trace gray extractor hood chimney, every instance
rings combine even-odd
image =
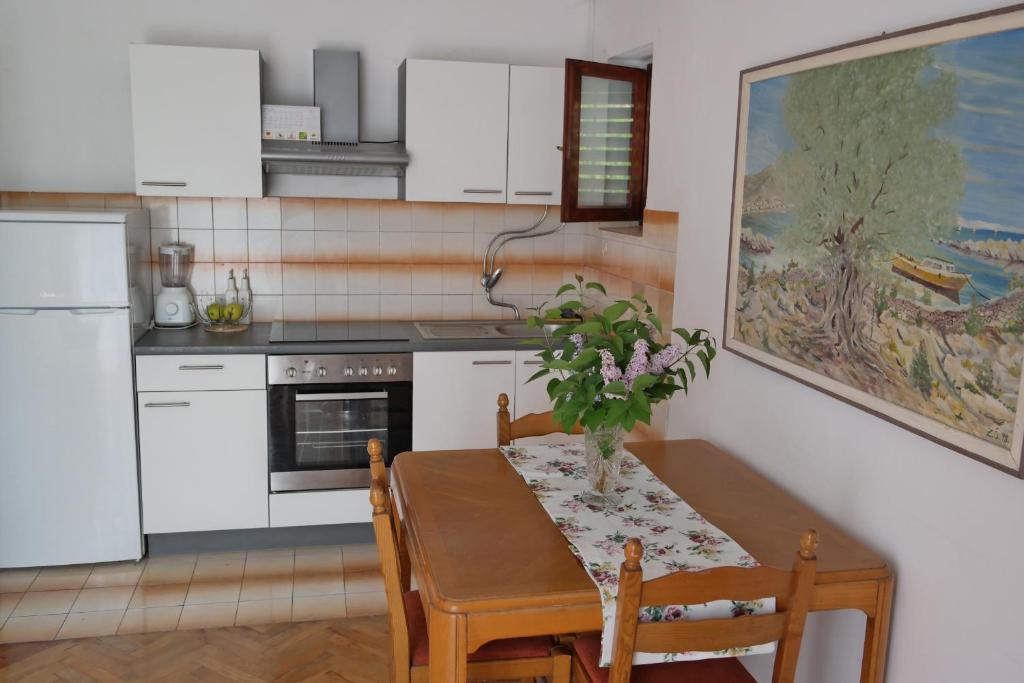
[[[299,197],[378,198],[397,199],[398,185],[408,163],[408,155],[402,143],[359,142],[359,52],[315,49],[314,54],[314,103],[321,108],[321,142],[273,140],[264,140],[262,144],[262,160],[266,176],[268,196]]]

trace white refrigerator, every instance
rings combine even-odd
[[[0,212],[0,408],[0,568],[72,564],[134,559],[142,556],[132,343],[148,329],[152,306],[148,211],[140,210],[5,210]]]

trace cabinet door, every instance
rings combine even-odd
[[[561,189],[564,83],[564,69],[555,67],[531,67],[514,65],[510,67],[509,96],[508,171],[507,202],[511,204],[540,204],[559,205],[561,196]]]
[[[433,450],[495,447],[497,443],[496,413],[498,393],[504,392],[514,399],[515,393],[515,351],[495,351],[491,352],[436,352],[418,353],[414,354],[413,377],[413,450]]]
[[[242,391],[139,392],[138,399],[143,529],[146,534],[268,527],[268,471],[266,390]]]
[[[262,197],[260,69],[259,51],[253,50],[183,47],[155,45],[130,45],[130,62],[136,194],[143,195]]]
[[[411,201],[435,201],[505,203],[506,193],[509,65],[503,64],[475,63],[425,60],[407,60],[400,75],[404,97],[404,138],[411,160],[406,171],[404,198]]]
[[[552,411],[553,403],[547,393],[546,387],[553,375],[549,375],[531,382],[526,381],[540,369],[540,361],[536,351],[519,350],[515,352],[516,380],[516,390],[514,401],[513,419],[517,419],[529,414]],[[516,440],[516,445],[528,445],[532,443],[568,443],[582,441],[582,436],[558,432],[540,437],[530,437]]]

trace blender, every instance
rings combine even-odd
[[[192,295],[188,286],[193,264],[193,248],[190,244],[175,242],[161,245],[158,250],[162,289],[156,298],[155,321],[158,326],[169,327],[188,327],[194,323],[194,315],[191,307]]]

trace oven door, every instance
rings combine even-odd
[[[272,385],[268,393],[269,418],[270,492],[276,492],[369,487],[370,477],[367,445],[370,438],[378,438],[384,446],[385,465],[389,465],[395,454],[411,448],[411,383],[396,382],[391,383],[292,385]]]

